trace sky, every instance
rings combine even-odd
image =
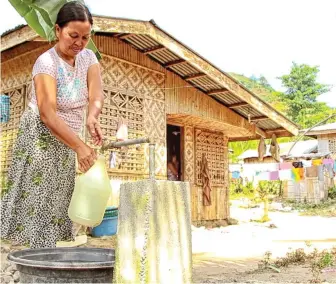
[[[330,92],[320,96],[319,100],[327,102],[329,106],[336,107],[336,0],[168,0],[123,0],[119,1],[107,0],[85,0],[88,6],[93,14],[143,20],[149,20],[154,19],[157,25],[224,71],[238,73],[250,77],[263,75],[275,89],[284,91],[277,77],[290,73],[292,62],[301,64],[318,65],[320,69],[318,82],[334,86]],[[0,33],[24,22],[7,0],[0,0]]]

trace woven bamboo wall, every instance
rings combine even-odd
[[[1,130],[0,133],[0,172],[2,176],[6,174],[11,164],[12,158],[12,153],[15,140],[17,136],[21,116],[29,100],[31,85],[31,73],[33,65],[39,55],[49,47],[46,43],[36,49],[36,43],[30,43],[25,45],[21,45],[9,52],[5,52],[1,54],[2,63],[1,66],[2,71],[1,74],[1,85],[0,92],[10,96],[10,118],[9,122],[0,125]]]
[[[117,39],[103,36],[95,36],[95,41],[103,56],[101,63],[105,98],[105,105],[101,117],[101,122],[105,136],[114,140],[118,118],[120,115],[126,118],[129,124],[129,137],[133,138],[146,135],[154,139],[157,144],[156,155],[157,178],[166,178],[166,114],[171,112],[175,106],[175,111],[186,113],[193,111],[196,103],[197,113],[200,117],[218,115],[225,118],[230,119],[230,114],[226,114],[213,107],[211,99],[193,88],[179,88],[187,83],[151,60],[146,56]],[[185,180],[191,181],[192,213],[193,221],[212,220],[222,220],[228,218],[228,178],[227,140],[221,135],[223,143],[218,146],[225,152],[221,155],[219,167],[223,169],[224,174],[221,178],[222,182],[212,188],[211,196],[213,203],[208,207],[202,206],[202,187],[197,184],[197,158],[195,128],[184,124],[184,154]],[[2,131],[2,137],[10,137],[10,143],[6,139],[8,145],[13,145],[19,118],[29,99],[28,96],[31,85],[31,72],[33,64],[38,56],[51,46],[42,42],[40,48],[33,49],[37,43],[29,44],[26,51],[21,45],[19,50],[13,49],[3,54],[1,91],[6,93],[13,90],[16,97],[20,98],[18,103],[13,105],[13,113],[12,118],[17,117],[16,121]],[[132,149],[122,155],[123,161],[119,170],[111,170],[110,175],[112,179],[134,180],[142,178],[148,174],[148,150],[146,146],[139,151]],[[6,153],[2,152],[1,156],[10,164],[10,146]],[[183,99],[185,97],[190,99],[184,103],[176,101],[177,105],[173,105],[172,97]],[[193,102],[193,95],[197,95],[197,101]],[[12,60],[11,53],[16,57]]]
[[[146,136],[151,138],[156,144],[156,173],[158,178],[166,178],[166,126],[164,96],[163,86],[164,88],[165,77],[163,73],[148,69],[132,63],[117,59],[115,53],[114,56],[108,55],[104,55],[101,61],[103,86],[105,95],[105,102],[100,121],[105,138],[114,141],[119,117],[124,118],[128,125],[130,139]],[[132,175],[134,179],[141,178],[148,175],[148,145],[144,145],[141,150],[137,150],[133,147],[126,152],[122,151],[117,153],[120,159],[120,165],[119,169],[111,170],[111,179],[117,179],[123,177]]]
[[[191,185],[192,221],[196,223],[200,221],[224,220],[229,218],[229,208],[228,195],[229,191],[228,174],[228,139],[221,133],[198,129],[191,126],[185,126],[183,133],[184,157],[184,180],[189,181]],[[205,151],[208,160],[212,186],[211,197],[212,202],[211,206],[203,206],[203,191],[201,183],[199,179],[200,173],[200,158]]]
[[[128,123],[129,129],[129,138],[147,136],[157,143],[156,152],[156,172],[158,178],[166,178],[166,138],[165,99],[164,91],[165,77],[163,68],[138,52],[121,42],[117,43],[113,40],[102,40],[96,39],[102,52],[108,51],[101,62],[103,84],[105,99],[105,105],[100,119],[104,136],[114,140],[119,117],[124,117]],[[11,163],[11,152],[15,139],[20,117],[29,100],[29,93],[31,85],[31,70],[38,56],[52,46],[46,43],[40,43],[38,49],[36,43],[32,42],[17,47],[2,54],[1,93],[11,93],[11,119],[8,124],[2,125],[1,140],[5,140],[1,143],[1,156],[3,160],[1,171],[6,171]],[[111,179],[136,180],[148,175],[148,154],[148,147],[146,146],[138,151],[133,148],[120,154],[120,167],[116,170],[110,170]],[[83,133],[84,138],[87,133]]]
[[[235,137],[240,135],[245,136],[250,136],[248,129],[252,126],[248,125],[248,120],[243,120],[241,116],[238,115],[230,109],[224,106],[209,96],[206,95],[176,75],[170,72],[167,72],[166,87],[166,111],[169,117],[169,121],[172,123],[175,121],[180,121],[185,124],[194,125],[198,125],[198,127],[206,129],[209,128],[222,132],[229,136]]]

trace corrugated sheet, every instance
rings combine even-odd
[[[270,119],[266,119],[268,120],[262,120],[257,122],[257,125],[259,128],[266,129],[268,130],[281,128],[281,126],[275,122]]]
[[[206,92],[207,92],[214,89],[218,89],[222,86],[219,85],[208,77],[202,77],[200,78],[194,79],[193,78],[192,83],[196,85],[200,88]]]
[[[134,45],[137,48],[142,50],[146,50],[154,47],[158,45],[158,44],[156,41],[149,37],[144,35],[134,35],[131,37],[129,37],[124,40]]]
[[[164,64],[166,64],[172,61],[174,61],[180,59],[180,58],[170,51],[168,50],[161,50],[150,54],[150,56],[163,63]]]
[[[213,97],[227,106],[230,105],[238,103],[242,102],[241,101],[238,97],[230,93],[223,93],[219,94],[212,95],[212,97]]]
[[[263,114],[253,108],[254,107],[248,106],[241,106],[243,107],[235,108],[234,110],[245,117],[248,117],[249,114],[251,118],[255,117],[259,117],[264,115]]]
[[[168,68],[172,70],[183,77],[185,77],[189,75],[198,73],[199,71],[188,63],[187,62],[183,63],[182,63]]]
[[[160,46],[155,40],[148,36],[144,35],[136,35],[123,39],[143,52],[151,49]],[[190,81],[190,83],[204,91],[205,93],[213,90],[219,89],[223,88],[209,77],[199,77],[201,78],[196,78]],[[167,49],[163,49],[149,54],[150,58],[151,57],[163,65],[180,59],[182,59]],[[185,62],[168,68],[183,78],[195,74],[199,73],[199,70],[194,67],[187,62]],[[221,93],[212,95],[216,100],[227,106],[234,104],[241,103],[241,99],[230,93]],[[247,119],[249,115],[253,120],[253,117],[260,117],[264,115],[250,106],[243,106],[233,109],[233,110]],[[282,127],[270,119],[262,120],[256,122],[259,128],[266,130],[281,128]]]

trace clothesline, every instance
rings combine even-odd
[[[296,182],[300,182],[306,178],[311,178],[318,177],[319,180],[323,181],[326,174],[330,179],[335,176],[336,168],[336,162],[332,159],[317,159],[313,160],[296,162],[285,162],[276,164],[277,166],[272,168],[269,170],[256,170],[252,168],[247,169],[247,173],[236,170],[231,172],[232,179],[238,179],[242,177],[251,178],[255,179],[257,181],[273,181],[282,180],[280,181],[291,180]]]

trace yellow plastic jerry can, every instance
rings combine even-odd
[[[91,227],[97,226],[102,222],[111,192],[111,188],[106,166],[104,156],[100,155],[93,166],[85,173],[76,177],[75,187],[69,207],[68,212],[70,219],[74,222],[84,226]]]

